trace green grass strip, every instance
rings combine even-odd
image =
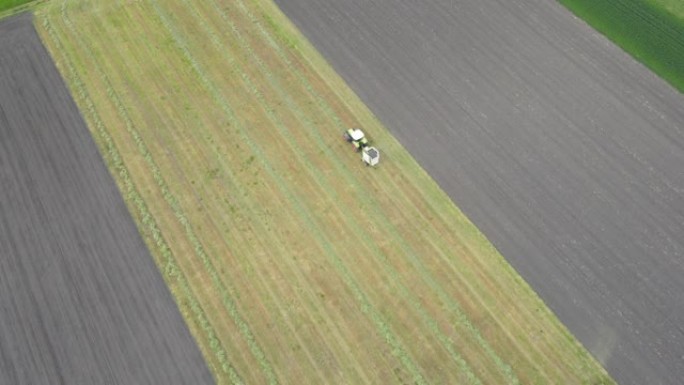
[[[22,12],[29,10],[34,8],[37,4],[42,3],[49,0],[0,0],[0,19]]]
[[[664,79],[680,91],[684,93],[684,21],[666,10],[662,4],[646,0],[557,0],[562,4],[597,30]]]
[[[0,0],[0,12],[3,12],[25,4],[30,2],[33,0]]]

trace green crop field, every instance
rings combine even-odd
[[[30,2],[32,0],[0,0],[0,12],[3,11],[13,8],[26,3]]]
[[[597,30],[682,92],[684,91],[684,3],[678,0],[558,0],[565,6]]]
[[[678,18],[684,21],[684,3],[680,0],[649,0],[653,5],[661,7]]]
[[[35,0],[0,0],[0,18],[6,15],[14,12],[17,10],[23,10],[25,5],[29,3],[35,2]]]
[[[479,232],[376,119],[274,5],[269,0],[124,0],[53,0],[40,6],[34,22],[66,80],[132,213],[218,383],[277,384],[370,384],[374,383],[449,384],[609,384],[611,379]],[[362,126],[383,154],[379,168],[366,168],[341,134],[349,126]]]

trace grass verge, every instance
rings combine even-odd
[[[71,89],[143,235],[218,383],[313,384],[331,383],[598,384],[612,381],[488,242],[379,122],[269,0],[223,0],[70,1],[54,0],[39,8],[35,23]],[[362,125],[383,153],[383,162],[378,169],[368,169],[340,136],[346,127]]]
[[[671,84],[681,92],[684,92],[684,20],[680,3],[669,0],[558,0],[566,7],[635,58]]]
[[[47,0],[0,0],[0,19],[17,13],[25,11],[29,9],[33,6],[37,4]]]

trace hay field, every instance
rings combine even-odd
[[[138,225],[218,383],[291,384],[443,383],[447,384],[610,383],[605,372],[570,335],[496,251],[292,27],[272,3],[263,0],[151,1],[51,1],[37,10],[36,23],[74,95]],[[362,126],[383,154],[379,168],[367,169],[340,135],[349,126]]]

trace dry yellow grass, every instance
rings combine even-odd
[[[610,383],[605,372],[569,334],[515,272],[400,145],[389,134],[269,0],[53,1],[39,7],[35,21],[59,68],[67,80],[121,191],[218,383],[314,384],[425,383],[462,384],[551,383]],[[361,125],[382,151],[383,161],[378,169],[367,169],[341,136],[345,127]]]

